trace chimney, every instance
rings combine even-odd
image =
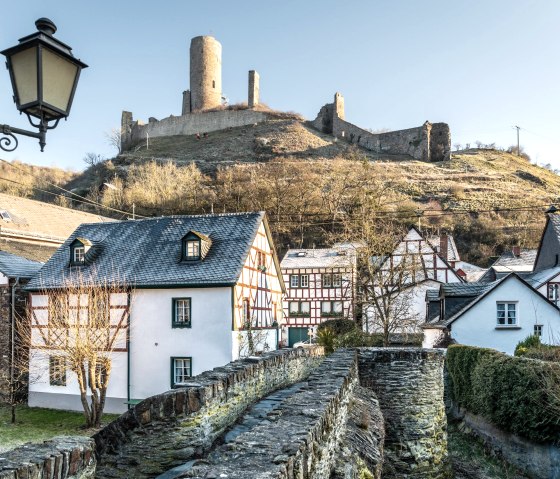
[[[448,236],[447,234],[444,234],[440,235],[440,243],[439,256],[446,261],[448,260]]]
[[[520,246],[513,246],[512,251],[514,257],[520,257],[521,253],[521,250]]]

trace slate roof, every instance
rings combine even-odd
[[[496,261],[492,266],[496,272],[503,272],[507,273],[516,272],[532,272],[537,253],[537,250],[533,249],[522,249],[519,256],[514,255],[511,250],[504,252]]]
[[[1,235],[24,235],[35,238],[47,238],[62,243],[81,223],[107,222],[112,220],[102,216],[25,198],[12,196],[0,192],[0,211],[5,211],[11,216],[11,221],[0,217],[0,227]]]
[[[437,289],[428,289],[426,292],[426,301],[430,302],[433,301],[438,301],[439,299],[439,290]]]
[[[440,287],[445,297],[449,297],[453,296],[458,297],[469,297],[476,296],[484,292],[492,287],[495,283],[443,283]]]
[[[5,276],[13,278],[30,278],[36,274],[40,270],[43,265],[43,263],[32,261],[22,257],[4,251],[0,251],[0,272],[4,274]]]
[[[545,269],[531,274],[524,277],[525,280],[535,288],[538,288],[559,274],[560,274],[560,266],[556,266],[551,268]]]
[[[291,249],[287,251],[280,265],[282,269],[313,268],[343,268],[348,267],[355,262],[355,245],[347,244],[342,244],[334,248],[310,249]]]
[[[105,281],[115,281],[121,284],[132,284],[137,288],[232,285],[236,283],[259,227],[264,218],[264,212],[189,216],[172,216],[141,220],[88,224],[79,226],[27,286],[28,291],[61,287],[80,271],[87,282],[94,284],[101,279]],[[192,262],[181,262],[181,239],[191,230],[199,231],[212,239],[212,246],[204,260]],[[94,244],[97,251],[95,260],[82,266],[70,266],[70,245],[77,237],[86,238]]]

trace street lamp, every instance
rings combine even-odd
[[[62,117],[66,118],[69,114],[81,70],[88,66],[74,57],[70,47],[53,37],[57,26],[48,18],[40,18],[35,23],[38,31],[19,40],[19,44],[0,52],[7,57],[6,66],[9,71],[17,110],[26,114],[31,125],[38,128],[39,132],[27,131],[4,124],[0,124],[0,133],[4,135],[0,140],[0,148],[5,151],[14,151],[19,145],[14,133],[39,139],[41,151],[44,149],[47,130],[55,128]]]

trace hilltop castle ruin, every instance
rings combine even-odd
[[[139,120],[134,121],[132,112],[122,111],[121,126],[121,151],[125,151],[132,146],[149,138],[180,135],[192,135],[265,122],[275,118],[274,114],[258,108],[260,97],[260,76],[254,69],[248,72],[248,100],[246,109],[224,109],[224,98],[222,92],[222,45],[212,36],[200,36],[192,38],[190,46],[190,89],[183,92],[181,116],[170,116],[161,120],[150,117],[147,125]],[[431,123],[427,121],[420,127],[381,133],[373,133],[345,121],[344,108],[344,99],[340,93],[336,93],[333,103],[324,105],[311,125],[320,131],[385,156],[408,157],[425,161],[440,161],[450,159],[451,143],[449,126],[445,123]]]

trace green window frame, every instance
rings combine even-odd
[[[185,379],[192,377],[192,357],[186,357],[183,356],[179,357],[170,357],[171,388],[175,388],[180,387],[180,383],[186,382]],[[183,379],[183,381],[177,381],[177,379]],[[188,370],[188,374],[184,373]]]
[[[54,356],[49,356],[49,384],[52,386],[66,386],[66,358],[63,356],[52,355]]]
[[[192,298],[188,297],[182,297],[180,298],[172,298],[172,328],[191,328],[192,324]]]

